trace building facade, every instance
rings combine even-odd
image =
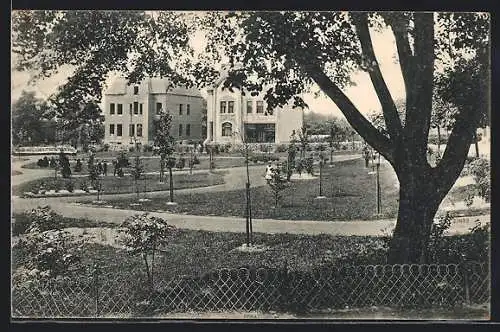
[[[292,104],[269,111],[267,109],[267,105],[263,97],[264,93],[254,96],[249,93],[243,94],[241,90],[234,88],[232,92],[227,89],[223,89],[223,79],[219,79],[215,86],[207,90],[207,138],[204,143],[241,143],[244,137],[248,143],[283,143],[288,142],[293,131],[298,132],[303,124],[303,109],[297,108],[293,109]]]
[[[105,132],[104,143],[113,148],[127,147],[136,145],[154,144],[154,122],[159,119],[160,113],[164,110],[172,115],[171,135],[178,141],[202,141],[202,134],[203,98],[197,89],[175,88],[171,86],[168,79],[152,78],[147,78],[137,84],[128,85],[126,79],[118,78],[113,83],[104,93],[104,114]]]

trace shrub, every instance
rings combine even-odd
[[[28,213],[24,213],[29,220],[29,226],[26,228],[27,232],[43,232],[49,230],[60,229],[62,228],[61,217],[47,205],[48,206],[39,206]]]
[[[89,191],[89,185],[87,181],[81,181],[80,184],[80,189],[88,193]]]
[[[109,151],[110,145],[106,143],[106,144],[103,145],[103,151],[105,152]]]
[[[325,144],[320,144],[316,145],[316,151],[326,151],[327,147]]]
[[[177,161],[175,167],[182,170],[185,166],[186,161],[184,157],[180,157]]]
[[[304,163],[304,167],[307,173],[311,174],[309,175],[314,175],[313,168],[313,158],[311,157],[307,158],[306,157],[303,161]]]
[[[124,173],[122,168],[120,167],[118,167],[117,170],[117,176],[121,178],[122,177],[124,177]]]
[[[275,150],[277,153],[281,153],[289,151],[288,150],[288,145],[286,144],[277,144]]]
[[[302,159],[298,159],[300,160],[296,160],[295,165],[295,169],[300,176],[304,169],[304,163]]]
[[[23,280],[29,281],[42,279],[53,278],[66,275],[76,268],[80,267],[80,254],[80,246],[75,245],[75,239],[68,232],[57,229],[53,229],[40,232],[36,231],[30,231],[18,241],[17,246],[25,259],[24,266],[30,275]],[[15,280],[23,279],[18,274]]]
[[[65,187],[68,192],[72,193],[74,190],[74,185],[73,181],[68,181],[67,183],[66,181]]]
[[[199,164],[200,164],[200,160],[199,159],[195,154],[193,158],[193,163],[194,165]]]
[[[44,158],[37,161],[37,165],[40,167],[45,168],[49,166],[49,160],[46,155],[45,157],[44,155]]]
[[[69,160],[67,156],[63,153],[60,153],[59,156],[59,164],[61,167],[61,173],[64,179],[65,178],[69,178],[71,175],[71,170]]]
[[[60,182],[59,181],[55,181],[53,185],[53,188],[55,192],[59,192],[61,190],[62,186]]]
[[[265,154],[254,154],[248,158],[255,163],[259,162],[264,162],[264,163],[272,161],[277,161],[279,160],[279,156],[275,155]]]
[[[132,146],[128,148],[129,153],[130,152],[134,152],[135,151],[135,147]]]
[[[168,224],[164,219],[152,216],[147,213],[141,214],[142,215],[137,214],[126,219],[121,226],[124,233],[123,243],[127,248],[130,253],[141,255],[144,261],[147,275],[151,285],[153,285],[154,276],[153,273],[155,255],[159,249],[164,248],[168,241],[169,237],[173,235],[175,231],[175,227]]]
[[[275,203],[274,207],[277,208],[278,206],[279,201],[281,197],[281,193],[286,187],[286,182],[287,182],[283,175],[282,169],[278,168],[272,168],[271,171],[271,177],[268,181],[268,184],[272,192],[274,197]]]
[[[38,185],[33,185],[30,190],[32,193],[37,194],[40,192],[40,186]]]
[[[54,157],[51,157],[50,161],[49,159],[49,166],[52,168],[56,168],[57,164],[57,162]]]
[[[129,159],[127,157],[125,152],[123,151],[121,151],[117,158],[117,166],[120,168],[125,167],[129,167],[130,165]]]
[[[469,168],[469,172],[473,177],[476,185],[475,187],[477,194],[488,202],[490,201],[491,191],[490,161],[483,158],[479,158],[470,163],[468,167]]]
[[[143,147],[143,152],[151,152],[153,151],[153,147],[147,144],[146,143]]]

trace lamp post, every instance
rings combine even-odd
[[[319,194],[319,196],[315,198],[319,199],[323,199],[327,197],[323,195],[322,186],[322,171],[324,164],[324,156],[321,152],[319,155]]]
[[[246,170],[247,180],[245,185],[246,199],[245,219],[246,221],[246,241],[247,247],[251,245],[253,241],[252,236],[253,238],[252,219],[251,201],[250,188],[249,167],[248,148],[248,144],[241,133],[235,132],[234,135],[239,135],[243,144],[244,148],[244,154],[245,158]]]
[[[380,153],[377,153],[378,157],[376,165],[376,192],[377,198],[376,196],[377,202],[377,215],[380,215],[381,213],[381,196],[380,179],[379,175],[380,171]]]

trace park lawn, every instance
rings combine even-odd
[[[338,265],[373,265],[386,263],[386,246],[387,240],[381,237],[359,236],[338,236],[322,234],[316,235],[254,233],[254,244],[265,250],[250,253],[237,250],[246,240],[245,233],[215,232],[196,230],[177,229],[171,235],[166,246],[159,251],[155,268],[157,279],[167,279],[183,275],[199,275],[215,269],[226,268],[254,267],[280,268],[286,265],[289,270],[306,270],[326,264]],[[137,273],[144,273],[143,261],[139,255],[132,254],[125,249],[111,246],[104,243],[94,243],[85,240],[81,256],[83,266],[89,266],[99,262],[104,273],[110,273],[117,278],[122,277],[126,279]],[[447,236],[441,247],[443,254],[435,263],[457,263],[461,258],[460,253],[456,254],[456,248],[460,248],[468,255],[480,250],[473,243],[474,235]],[[119,231],[120,225],[69,218],[62,218],[63,227],[96,228],[106,227]],[[12,258],[13,269],[17,268],[22,260],[18,246],[12,246]],[[21,215],[14,215],[15,223],[22,221]],[[17,233],[23,233],[22,229]]]
[[[221,171],[215,172],[210,172],[206,172],[189,174],[173,174],[174,189],[181,189],[212,186],[224,183],[224,176],[225,172]],[[29,192],[33,188],[39,186],[43,182],[47,189],[52,189],[57,181],[61,189],[66,189],[66,184],[71,181],[74,183],[74,189],[80,189],[81,182],[85,182],[90,185],[89,177],[74,177],[71,179],[64,179],[59,176],[55,181],[53,177],[46,177],[23,183],[12,188],[13,195],[20,195],[25,192]],[[136,191],[135,181],[129,174],[121,178],[109,175],[102,178],[102,186],[104,194],[117,193],[131,193]],[[154,175],[148,174],[144,176],[138,182],[139,192],[169,190],[168,173],[167,173],[164,184],[159,182],[159,175]]]
[[[347,220],[370,220],[376,218],[386,218],[396,216],[397,210],[398,189],[394,184],[396,180],[393,170],[386,164],[381,165],[380,172],[382,199],[382,214],[376,217],[376,192],[375,175],[367,173],[372,169],[365,169],[363,159],[357,159],[335,163],[333,167],[324,167],[323,192],[327,199],[314,199],[319,193],[319,179],[307,180],[295,180],[283,191],[280,205],[275,210],[273,194],[268,186],[251,188],[252,212],[254,218],[265,218],[295,220],[319,220],[324,221]],[[139,206],[130,206],[134,199],[123,199],[111,200],[109,204],[121,208],[134,209],[146,211],[165,210],[175,213],[184,213],[196,215],[232,216],[243,217],[245,209],[245,189],[231,191],[187,194],[180,194],[175,197],[178,205],[170,206],[165,205],[165,197],[155,197]]]
[[[290,269],[302,270],[328,262],[343,262],[347,264],[369,264],[384,263],[385,252],[382,248],[383,240],[377,237],[279,234],[254,233],[254,244],[266,246],[267,250],[251,253],[240,251],[235,249],[245,243],[245,234],[241,233],[217,232],[177,229],[168,241],[168,245],[159,252],[155,269],[158,278],[166,279],[182,275],[197,275],[219,268],[262,267],[276,268],[284,266],[285,262]],[[128,277],[137,273],[143,273],[144,264],[140,256],[131,254],[125,250],[107,245],[88,242],[84,244],[81,257],[83,265],[89,266],[97,262],[103,267],[102,271],[118,276]],[[99,222],[94,225],[90,222],[84,223],[79,220],[71,221],[71,218],[63,218],[68,227],[99,227],[106,226]],[[13,269],[17,268],[21,260],[19,249],[15,245],[12,250],[13,256]],[[110,225],[106,227],[118,229],[119,225]],[[21,220],[20,216],[14,216],[15,220]],[[366,256],[366,252],[370,252],[370,257]]]

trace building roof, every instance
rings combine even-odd
[[[167,93],[172,94],[185,95],[195,97],[202,97],[200,91],[195,88],[191,88],[187,89],[182,87],[170,87],[170,80],[166,78],[145,78],[138,84],[142,87],[148,89],[149,93],[156,94],[162,94]],[[127,79],[121,77],[114,80],[110,86],[105,90],[105,95],[122,95],[127,93]]]

